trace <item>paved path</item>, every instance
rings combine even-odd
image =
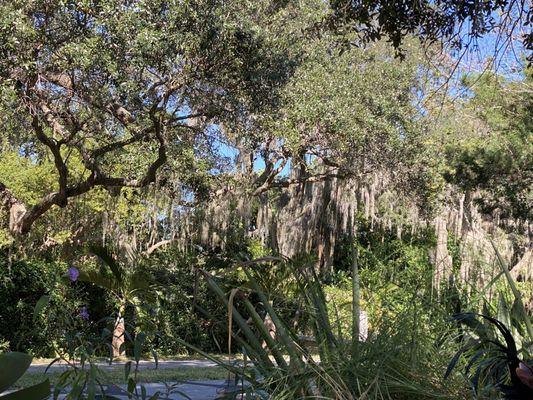
[[[199,367],[203,368],[216,366],[217,364],[209,360],[195,359],[185,359],[181,360],[163,360],[159,361],[158,366],[159,369],[169,369],[189,367]],[[111,364],[103,362],[101,363],[95,363],[98,367],[106,370],[113,369],[123,368],[126,362],[124,360],[119,362],[114,362]],[[27,371],[31,373],[44,372],[50,363],[33,363]],[[143,360],[139,362],[139,369],[156,369],[156,365],[154,361]],[[68,367],[66,363],[62,362],[57,362],[49,367],[48,371],[60,371],[65,369]]]
[[[159,392],[159,400],[182,400],[186,399],[201,400],[211,400],[220,399],[225,393],[240,390],[233,383],[222,380],[211,380],[209,381],[188,381],[170,386],[172,384],[150,383],[144,384],[147,394],[147,398]],[[128,399],[124,385],[111,385],[106,388],[105,393],[118,399]],[[58,399],[64,400],[65,395],[60,395]],[[140,388],[138,389],[140,395]]]
[[[224,393],[239,391],[239,387],[235,386],[233,381],[229,382],[224,380],[197,380],[199,381],[188,380],[188,381],[164,383],[147,383],[143,384],[147,392],[147,399],[157,392],[161,393],[159,399],[163,400],[182,400],[186,399],[201,400],[213,400],[222,398]],[[207,368],[214,367],[218,364],[208,360],[196,359],[176,359],[172,360],[161,360],[158,364],[158,369],[195,368]],[[48,368],[48,372],[60,372],[69,367],[65,362],[57,362],[48,367],[48,363],[33,363],[27,371],[31,373],[42,373]],[[105,386],[105,393],[119,399],[128,399],[126,391],[126,385],[109,385]],[[124,368],[126,361],[115,362],[111,365],[105,362],[97,363],[98,367],[107,370]],[[156,365],[154,361],[143,360],[139,362],[139,369],[155,369]],[[66,394],[62,394],[58,397],[61,400],[65,399]],[[138,388],[139,394],[141,393],[140,385]]]

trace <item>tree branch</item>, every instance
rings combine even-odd
[[[31,123],[35,136],[51,153],[58,176],[58,189],[47,194],[35,205],[28,207],[18,200],[4,184],[0,183],[0,207],[9,211],[9,230],[16,235],[23,235],[28,233],[35,222],[55,205],[65,207],[68,203],[68,199],[85,194],[96,186],[110,187],[144,187],[156,181],[158,170],[167,162],[167,150],[166,129],[172,129],[172,125],[193,118],[201,117],[204,113],[192,113],[180,116],[169,116],[165,108],[161,106],[159,100],[155,100],[149,114],[152,123],[142,128],[135,124],[135,119],[129,111],[115,100],[102,104],[89,93],[82,92],[81,87],[77,88],[72,76],[61,72],[49,72],[38,76],[31,83],[21,86],[31,118]],[[86,129],[87,120],[81,121],[71,113],[69,103],[74,96],[90,108],[107,111],[130,133],[130,137],[104,144],[95,149],[87,148],[83,140],[75,140],[76,134],[84,131],[88,134],[102,128],[99,124]],[[135,178],[109,176],[98,163],[100,157],[149,138],[158,145],[156,158]],[[78,150],[89,175],[78,183],[69,182],[70,175],[66,161],[62,154],[62,146]],[[63,113],[57,112],[47,92],[51,90],[54,94],[65,95],[69,100],[65,104]],[[43,82],[56,87],[47,89]],[[48,133],[45,126],[50,128],[54,134]]]
[[[344,174],[327,172],[326,173],[320,174],[299,178],[294,178],[272,182],[267,185],[263,185],[255,190],[253,193],[254,196],[261,194],[273,188],[286,188],[297,184],[319,182],[332,178],[336,178],[343,179],[348,176]]]

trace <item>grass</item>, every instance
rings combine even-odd
[[[138,383],[165,382],[177,382],[187,380],[203,380],[226,379],[228,372],[220,367],[175,367],[177,368],[153,369],[142,369],[138,371]],[[52,385],[56,383],[62,371],[49,371],[48,373],[38,372],[27,373],[18,380],[16,384],[17,388],[27,387],[38,383],[47,378],[49,378]],[[124,373],[124,367],[118,366],[115,368],[105,370],[106,381],[101,384],[125,384]]]

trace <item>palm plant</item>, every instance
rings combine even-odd
[[[246,358],[253,362],[243,368],[227,364],[182,341],[183,344],[226,367],[229,371],[249,382],[256,391],[258,397],[286,399],[318,398],[353,399],[359,398],[394,399],[411,398],[425,399],[436,398],[456,398],[456,393],[437,377],[446,366],[436,363],[434,354],[418,358],[412,356],[421,345],[405,333],[412,320],[403,315],[399,316],[397,321],[406,325],[384,328],[364,342],[359,341],[356,327],[351,331],[356,333],[351,337],[343,337],[335,319],[328,313],[327,300],[320,282],[305,258],[289,260],[285,259],[264,258],[257,260],[239,263],[247,279],[245,284],[237,288],[226,288],[220,279],[205,271],[201,272],[207,284],[228,310],[228,330],[229,338],[240,345]],[[295,294],[301,296],[301,318],[311,330],[304,335],[282,314],[276,305],[285,300],[277,297],[262,285],[262,269],[257,265],[266,262],[271,269],[280,264],[292,271],[288,278],[299,288]],[[424,344],[424,352],[439,351],[429,339]],[[275,327],[275,337],[265,325],[267,314]],[[353,287],[356,297],[359,290],[357,282]]]
[[[142,310],[143,300],[154,303],[157,301],[157,291],[150,278],[145,272],[136,267],[134,263],[119,262],[111,253],[107,248],[99,246],[90,246],[90,252],[99,258],[101,262],[99,270],[81,270],[79,276],[80,280],[94,284],[107,290],[116,300],[116,317],[114,322],[111,345],[113,358],[123,356],[125,353],[123,346],[125,339],[126,330],[125,315],[127,306],[131,304],[138,315]]]
[[[462,335],[464,344],[451,360],[445,375],[446,378],[456,366],[463,355],[468,361],[465,368],[465,373],[469,378],[475,393],[489,392],[496,388],[500,391],[506,400],[533,400],[533,361],[522,361],[532,357],[533,341],[533,330],[531,319],[524,306],[521,294],[496,246],[492,243],[501,272],[488,286],[493,286],[501,275],[505,276],[514,299],[511,307],[502,292],[500,295],[497,309],[498,319],[489,316],[489,304],[485,301],[484,308],[484,314],[468,313],[455,314],[452,319],[462,326],[467,327],[468,331]]]
[[[507,400],[533,400],[533,368],[521,359],[521,354],[527,358],[527,348],[519,349],[510,331],[503,323],[496,319],[486,315],[470,313],[462,313],[454,316],[454,320],[468,327],[472,335],[467,336],[465,345],[458,351],[450,363],[445,375],[445,379],[456,366],[461,356],[466,355],[468,362],[465,368],[465,374],[470,377],[471,384],[476,393],[490,391],[492,387],[498,388]]]

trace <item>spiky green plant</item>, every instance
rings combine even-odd
[[[283,263],[292,270],[290,278],[297,285],[302,307],[302,317],[310,328],[311,337],[302,335],[289,320],[283,317],[276,305],[279,301],[259,283],[260,274],[258,266],[265,259],[239,263],[248,281],[239,288],[225,288],[222,280],[205,271],[201,271],[210,289],[228,309],[232,322],[230,332],[232,340],[241,345],[246,357],[253,362],[247,367],[223,364],[232,372],[242,377],[259,393],[266,393],[274,399],[323,398],[340,399],[456,399],[465,394],[458,393],[456,382],[442,382],[442,371],[446,368],[445,357],[439,354],[443,350],[432,338],[421,335],[407,334],[418,314],[407,311],[392,321],[385,323],[365,342],[339,337],[335,319],[328,313],[327,301],[320,281],[305,258],[291,260],[281,259],[268,259],[271,268],[275,268],[277,263]],[[265,315],[269,316],[275,327],[275,337],[271,335],[264,322]],[[260,300],[253,304],[252,298]]]
[[[446,378],[457,365],[462,357],[466,359],[464,374],[468,377],[474,394],[480,396],[499,396],[498,391],[507,399],[528,399],[533,398],[533,388],[529,389],[517,376],[517,371],[520,367],[521,360],[528,360],[532,357],[533,333],[531,319],[524,306],[521,294],[509,271],[509,267],[503,259],[493,241],[492,244],[501,272],[489,284],[485,290],[494,285],[503,274],[513,296],[512,303],[508,300],[504,293],[500,293],[497,305],[492,311],[489,302],[484,302],[484,314],[478,314],[470,312],[455,314],[452,319],[462,326],[466,327],[466,332],[462,333],[462,346],[451,360],[445,375]],[[487,315],[491,311],[498,315],[498,319]]]
[[[465,356],[467,360],[464,372],[469,378],[475,395],[484,396],[496,395],[496,390],[501,391],[505,399],[512,400],[528,400],[533,398],[533,388],[526,385],[518,378],[517,371],[520,367],[523,358],[528,358],[530,355],[525,348],[518,348],[511,332],[501,321],[486,315],[470,313],[462,313],[454,316],[454,320],[468,328],[468,332],[465,336],[464,345],[452,359],[445,374],[445,379],[456,366],[461,356]]]

